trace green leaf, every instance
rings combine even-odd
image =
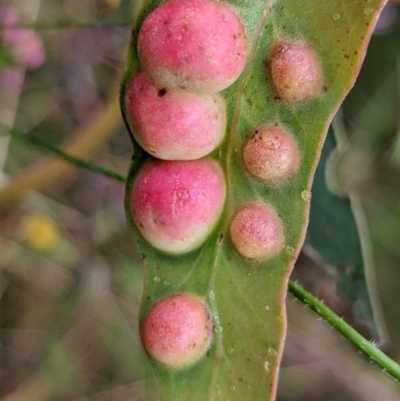
[[[286,329],[285,300],[287,280],[304,238],[307,227],[311,182],[325,135],[330,122],[341,101],[353,84],[375,21],[384,2],[380,0],[361,1],[280,0],[276,1],[232,0],[228,2],[235,8],[246,27],[249,49],[247,66],[238,81],[221,93],[227,102],[228,124],[226,140],[220,149],[210,156],[219,162],[225,173],[228,187],[227,201],[218,225],[200,249],[180,256],[172,256],[156,250],[135,230],[135,236],[144,257],[146,276],[141,315],[141,322],[155,302],[169,295],[183,292],[192,293],[204,299],[211,310],[215,325],[211,347],[207,355],[191,366],[181,369],[171,370],[152,360],[164,401],[245,400],[259,401],[274,400],[279,366]],[[265,63],[269,53],[277,39],[303,41],[309,44],[320,60],[324,78],[324,92],[314,100],[290,106],[275,97],[267,78]],[[298,172],[284,184],[270,187],[252,178],[245,172],[240,155],[244,140],[258,125],[279,123],[296,137],[301,155],[301,163]],[[234,250],[229,235],[229,223],[234,212],[244,204],[257,201],[264,202],[272,206],[281,218],[286,240],[284,250],[271,260],[260,262],[244,259]],[[124,95],[129,79],[139,66],[136,50],[137,33],[143,20],[161,1],[146,1],[134,29],[121,92],[121,107],[124,115]],[[149,157],[133,140],[136,158],[129,175],[126,193],[126,207],[129,220],[134,227],[129,211],[129,202],[132,183],[139,168]]]

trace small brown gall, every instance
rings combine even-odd
[[[294,103],[303,102],[319,94],[322,86],[322,71],[318,60],[314,52],[309,46],[302,43],[294,42],[280,42],[275,45],[272,50],[268,60],[268,68],[274,92],[278,98],[287,103]]]
[[[243,161],[246,168],[252,175],[269,184],[276,184],[281,182],[292,176],[299,166],[299,151],[295,139],[288,133],[279,126],[266,126],[256,129],[244,145],[243,152]]]
[[[262,204],[250,204],[239,210],[233,218],[230,227],[230,235],[235,248],[242,256],[253,259],[269,258],[275,255],[282,249],[284,242],[284,235],[280,219],[270,207]]]

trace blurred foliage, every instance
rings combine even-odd
[[[369,337],[378,341],[379,337],[368,292],[365,271],[367,265],[364,261],[359,231],[354,213],[359,212],[352,208],[352,204],[347,194],[336,194],[330,191],[329,181],[336,178],[328,176],[335,173],[333,163],[339,163],[340,149],[335,138],[334,130],[330,128],[321,155],[320,161],[317,168],[313,182],[309,224],[307,234],[307,241],[319,254],[322,258],[324,263],[335,267],[338,285],[337,290],[341,297],[354,304],[353,314],[355,318],[364,321],[370,332]],[[339,186],[342,191],[344,186]]]
[[[382,15],[370,44],[367,55],[356,84],[345,101],[343,107],[343,114],[350,137],[349,147],[341,165],[342,176],[346,179],[347,187],[357,192],[361,198],[366,211],[373,247],[378,289],[384,308],[384,312],[391,342],[386,351],[399,362],[400,354],[400,311],[396,306],[396,296],[400,289],[400,278],[398,245],[400,241],[399,201],[400,197],[400,156],[399,151],[400,129],[400,9],[398,5],[389,3]],[[394,241],[397,245],[393,248]]]
[[[54,401],[91,400],[106,401],[157,400],[157,393],[147,359],[140,345],[137,325],[143,278],[140,256],[132,240],[123,209],[123,185],[86,171],[82,170],[61,179],[40,193],[32,193],[22,201],[0,208],[0,344],[0,400]],[[382,15],[358,80],[343,106],[343,115],[350,138],[349,147],[341,166],[349,186],[359,194],[365,208],[373,243],[378,287],[391,340],[385,351],[400,362],[400,310],[397,303],[400,290],[400,179],[400,67],[400,6],[392,4]],[[76,128],[92,120],[107,99],[111,87],[121,74],[133,16],[134,0],[42,0],[39,16],[35,24],[44,42],[47,56],[45,64],[39,69],[27,72],[16,112],[15,129],[32,134],[59,147]],[[289,297],[289,327],[279,388],[279,401],[356,400],[400,400],[400,389],[380,371],[368,363],[313,314]],[[353,305],[336,292],[337,277],[335,267],[325,265],[310,247],[306,245],[292,276],[342,316],[350,315]],[[96,155],[95,161],[126,175],[132,151],[128,136],[122,124]],[[18,141],[11,141],[4,171],[8,179],[29,170],[31,165],[43,159],[43,152]],[[38,228],[56,232],[57,239],[38,249],[26,240],[39,235]],[[23,0],[14,1],[23,15]],[[39,218],[39,226],[29,222]],[[0,109],[4,106],[0,90]],[[356,322],[361,332],[363,322]],[[13,3],[5,0],[0,5]]]

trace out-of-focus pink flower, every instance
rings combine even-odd
[[[35,69],[41,66],[45,60],[45,52],[41,38],[33,31],[24,29],[13,28],[4,30],[3,39],[5,44],[9,46],[10,50],[18,62],[24,65],[29,69]]]
[[[18,15],[15,9],[9,6],[0,6],[0,25],[4,27],[11,27],[16,25],[18,21]]]
[[[15,9],[11,7],[3,6],[0,9],[0,24],[3,28],[2,35],[3,43],[7,46],[14,57],[16,62],[22,64],[29,69],[35,69],[41,66],[45,60],[45,50],[41,38],[33,30],[18,28],[18,15]]]
[[[9,92],[19,92],[21,89],[23,82],[23,75],[19,72],[15,70],[11,69],[5,69],[0,71],[0,86],[1,90],[5,90]]]

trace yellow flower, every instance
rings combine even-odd
[[[22,222],[20,230],[21,235],[27,246],[33,250],[39,252],[44,252],[50,250],[57,242],[60,236],[59,232],[53,220],[45,215],[36,214],[32,215],[26,216]]]

